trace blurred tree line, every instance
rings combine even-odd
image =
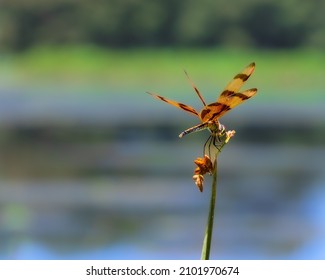
[[[230,46],[266,48],[325,47],[325,0],[288,0],[284,1],[264,0],[175,0],[40,0],[0,0],[0,50],[19,51],[40,44],[94,44],[104,47],[180,46],[197,47]]]

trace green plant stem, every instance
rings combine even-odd
[[[210,205],[208,219],[206,227],[204,239],[203,243],[201,256],[201,260],[209,260],[210,256],[211,243],[212,237],[214,220],[215,206],[217,194],[217,160],[215,160],[214,165],[212,184],[211,192]]]

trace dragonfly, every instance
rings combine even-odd
[[[204,154],[210,156],[215,147],[218,149],[222,143],[222,138],[226,132],[225,126],[220,123],[219,119],[232,109],[255,95],[257,91],[257,88],[253,88],[240,92],[239,91],[243,84],[247,81],[254,71],[255,67],[255,62],[252,62],[241,72],[234,77],[227,85],[218,98],[217,101],[207,105],[201,93],[185,71],[185,74],[194,90],[203,104],[203,107],[200,112],[196,111],[193,107],[176,101],[171,100],[151,92],[146,92],[154,97],[169,104],[198,117],[200,121],[200,123],[183,131],[179,136],[181,138],[188,134],[206,129],[210,130],[210,135],[204,145]]]

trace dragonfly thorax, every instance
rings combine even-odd
[[[225,132],[225,126],[220,123],[220,122],[216,120],[217,121],[212,121],[208,122],[208,128],[212,135],[223,135]]]

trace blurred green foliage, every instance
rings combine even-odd
[[[289,0],[285,1],[263,0],[232,0],[185,0],[181,1],[165,0],[96,0],[92,1],[82,0],[28,0],[24,1],[16,0],[2,0],[0,4],[0,48],[4,51],[15,51],[24,50],[32,46],[40,44],[93,44],[103,47],[166,46],[206,47],[225,46],[268,48],[289,48],[302,47],[325,48],[325,0]]]
[[[183,93],[185,98],[192,96],[190,87],[182,70],[186,69],[196,84],[203,93],[217,94],[226,84],[233,75],[244,68],[248,63],[255,61],[257,66],[253,79],[249,80],[247,86],[256,87],[262,92],[267,91],[271,94],[262,93],[258,100],[270,99],[275,100],[290,100],[294,95],[294,100],[317,101],[323,92],[325,53],[321,51],[309,50],[289,50],[265,51],[219,48],[206,50],[182,48],[178,49],[173,48],[147,49],[108,50],[104,48],[91,46],[46,46],[36,47],[21,53],[3,55],[0,65],[0,82],[3,87],[12,88],[22,87],[23,88],[38,87],[42,88],[42,94],[53,88],[56,93],[59,87],[71,90],[75,89],[79,92],[106,94],[108,89],[117,94],[121,92],[133,95],[143,94],[147,90],[156,91],[167,96],[177,95],[180,100]]]

